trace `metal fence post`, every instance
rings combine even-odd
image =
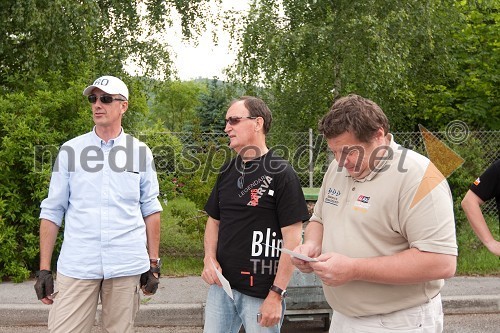
[[[312,188],[314,187],[314,174],[313,155],[313,133],[312,128],[309,128],[309,132],[308,130],[309,136],[309,187]]]

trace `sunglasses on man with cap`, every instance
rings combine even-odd
[[[109,104],[113,102],[114,101],[126,101],[126,99],[118,98],[114,98],[114,97],[110,95],[104,94],[99,97],[100,102],[104,104]],[[92,94],[88,96],[88,100],[91,104],[95,104],[96,103],[98,98],[95,94]]]

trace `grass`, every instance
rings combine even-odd
[[[456,275],[500,275],[500,269],[499,258],[490,252],[488,250],[481,242],[475,234],[466,219],[460,219],[460,216],[457,220],[457,239],[459,246],[459,254],[457,264],[457,270]],[[495,239],[500,239],[499,221],[497,216],[490,215],[485,218]]]
[[[204,227],[207,217],[204,213],[199,211],[194,203],[185,198],[180,197],[170,201],[162,213],[162,227],[161,234],[160,255],[163,261],[162,276],[199,276],[203,268],[203,241]],[[500,275],[499,258],[488,251],[474,233],[462,212],[457,211],[457,240],[459,247],[459,252],[456,275]],[[500,239],[498,219],[496,215],[487,216],[487,221],[495,239]]]
[[[166,268],[162,269],[162,273],[166,276],[200,276],[203,269],[203,258],[200,256],[197,257],[174,257],[170,258],[166,264]]]

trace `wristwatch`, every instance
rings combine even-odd
[[[273,284],[270,288],[270,292],[271,291],[278,293],[281,297],[281,299],[285,299],[283,298],[287,297],[287,291],[280,288],[274,285]]]
[[[161,268],[161,259],[159,258],[155,259],[149,259],[150,261],[150,268],[151,272],[160,274]],[[151,266],[154,265],[156,266]]]
[[[149,259],[149,264],[152,265],[156,265],[156,267],[161,268],[161,259],[159,258],[157,259]]]

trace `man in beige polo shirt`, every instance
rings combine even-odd
[[[387,118],[379,106],[372,101],[356,95],[350,95],[336,101],[329,112],[320,122],[319,127],[335,157],[324,177],[313,215],[305,231],[303,244],[294,250],[317,259],[319,262],[308,262],[294,258],[293,263],[303,272],[313,272],[321,278],[326,299],[334,311],[330,332],[388,332],[392,331],[417,332],[443,332],[443,317],[440,293],[445,278],[453,277],[456,267],[457,249],[452,197],[446,180],[429,159],[415,152],[403,148],[394,142]]]

